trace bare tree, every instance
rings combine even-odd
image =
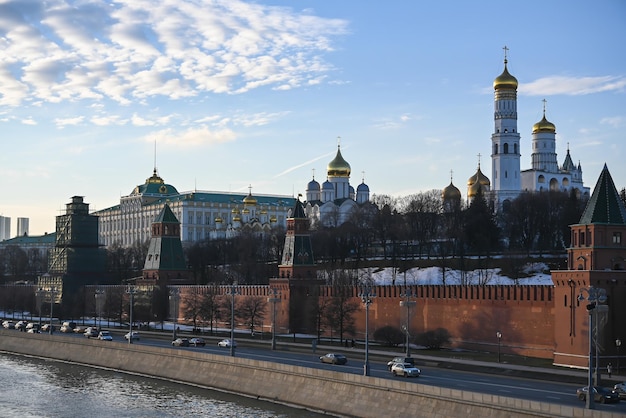
[[[267,308],[267,303],[265,299],[261,297],[247,297],[242,302],[239,309],[239,314],[240,318],[248,327],[252,336],[254,335],[255,325],[263,321],[264,320]]]

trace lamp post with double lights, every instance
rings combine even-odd
[[[410,311],[411,307],[416,306],[416,301],[411,300],[415,295],[409,287],[405,287],[404,293],[400,295],[406,300],[400,301],[400,306],[406,308],[406,323],[404,331],[405,332],[406,357],[411,357],[410,346]]]
[[[617,350],[617,374],[619,374],[620,370],[620,348],[622,343],[621,339],[617,339],[616,338],[615,343]]]
[[[588,327],[589,339],[588,350],[589,348],[588,363],[588,380],[586,402],[586,409],[594,409],[594,402],[593,389],[594,391],[593,376],[594,353],[593,346],[594,324],[593,318],[594,314],[598,310],[598,306],[605,303],[607,299],[605,289],[590,287],[588,288],[581,288],[578,298],[579,303],[585,301],[589,302],[586,306],[589,316]],[[599,384],[598,376],[596,373],[596,384]],[[587,294],[586,298],[583,293]],[[597,336],[597,329],[596,331],[596,338]],[[597,340],[596,342],[596,349],[597,347]]]
[[[230,351],[230,356],[233,357],[235,356],[235,350],[234,329],[235,323],[234,325],[235,317],[235,295],[239,294],[236,282],[231,285],[229,293],[231,297],[231,318]]]
[[[180,298],[180,293],[179,288],[174,287],[169,290],[170,311],[171,317],[173,324],[173,335],[172,340],[176,340],[177,336],[177,329],[178,307],[179,302]]]
[[[39,319],[39,328],[41,328],[42,318],[42,307],[46,292],[41,288],[39,288],[35,293],[37,305],[38,305]]]
[[[126,293],[129,294],[130,299],[129,312],[129,324],[128,344],[132,344],[133,334],[132,335],[133,323],[133,314],[134,296],[137,292],[135,286],[131,285],[129,285],[126,290]]]
[[[501,361],[501,342],[502,334],[500,331],[496,331],[496,336],[498,340],[498,363],[502,362]]]
[[[98,316],[98,330],[102,329],[101,328],[101,321],[103,308],[106,297],[106,293],[104,289],[99,289],[99,288],[95,290],[96,311]]]
[[[371,291],[371,287],[366,286],[360,294],[359,296],[364,304],[366,309],[365,324],[365,353],[364,372],[364,376],[370,376],[369,351],[369,305],[372,303],[372,299],[377,296]]]
[[[51,287],[48,292],[49,292],[50,298],[50,319],[49,334],[52,335],[53,331],[52,319],[53,317],[53,312],[54,298],[57,291],[56,287]]]
[[[279,298],[279,294],[278,290],[274,288],[275,289],[271,289],[273,294],[272,296],[267,298],[268,302],[273,304],[272,321],[272,334],[271,349],[276,351],[276,303],[280,303],[281,299]]]

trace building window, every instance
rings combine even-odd
[[[508,154],[508,143],[505,143],[503,148],[503,152],[504,154]]]
[[[621,232],[614,232],[613,235],[613,244],[621,244]]]

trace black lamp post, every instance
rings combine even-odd
[[[372,292],[370,286],[365,287],[360,295],[362,301],[365,305],[366,310],[365,323],[365,353],[364,372],[364,376],[370,376],[369,353],[369,315],[369,306],[372,302],[372,299],[377,296]]]
[[[272,334],[271,349],[276,351],[276,304],[282,300],[278,297],[279,293],[276,288],[271,289],[273,293],[272,297],[268,297],[267,300],[268,302],[273,304],[272,321]]]
[[[502,362],[501,361],[501,342],[502,334],[500,331],[496,331],[496,336],[498,340],[498,363]]]
[[[579,303],[585,301],[589,302],[586,307],[589,315],[588,328],[589,345],[588,374],[586,405],[586,409],[594,409],[594,403],[593,364],[594,356],[593,343],[594,325],[593,316],[597,309],[599,304],[604,304],[606,301],[606,293],[605,289],[590,287],[588,288],[581,288],[578,298]],[[596,379],[596,384],[599,384],[599,377],[597,374]],[[586,292],[587,298],[582,294]]]
[[[619,374],[620,370],[620,348],[622,343],[621,339],[617,339],[616,338],[615,343],[617,350],[617,374]]]
[[[137,292],[135,286],[129,285],[126,291],[127,295],[128,293],[130,297],[129,314],[129,324],[128,344],[132,344],[133,334],[132,335],[133,323],[133,314],[134,296]]]

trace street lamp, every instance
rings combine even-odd
[[[137,291],[134,285],[129,285],[126,290],[126,293],[129,294],[130,298],[129,313],[129,324],[128,345],[132,344],[132,339],[133,333],[132,335],[133,321],[133,314],[134,296],[137,292]]]
[[[594,399],[593,392],[594,388],[593,381],[593,357],[594,353],[593,348],[593,334],[594,326],[593,317],[594,311],[598,308],[598,304],[602,304],[607,301],[605,289],[590,287],[588,288],[581,288],[578,298],[578,302],[588,301],[586,308],[589,314],[588,328],[589,330],[589,339],[588,378],[588,390],[586,398],[586,409],[594,409]],[[596,373],[596,384],[599,384],[598,376]],[[582,294],[587,292],[587,298]]]
[[[173,340],[176,340],[177,336],[176,330],[177,324],[178,313],[179,313],[178,305],[180,298],[180,293],[179,288],[174,287],[169,290],[170,311],[173,323]]]
[[[38,307],[39,315],[39,326],[41,329],[42,315],[42,307],[45,295],[45,291],[41,288],[39,288],[35,293]]]
[[[502,362],[501,361],[501,342],[502,334],[500,331],[496,331],[496,336],[498,340],[498,363]]]
[[[276,351],[276,332],[275,334],[276,328],[276,304],[282,300],[278,297],[279,293],[276,288],[271,289],[273,293],[273,297],[268,297],[267,300],[268,302],[273,304],[272,329],[272,336],[271,349]]]
[[[370,376],[369,353],[369,323],[369,306],[372,302],[372,299],[377,296],[372,292],[370,287],[367,285],[359,296],[364,304],[366,309],[365,326],[366,330],[365,335],[365,355],[364,372],[364,376]]]
[[[101,319],[102,315],[103,307],[106,297],[106,293],[104,289],[99,289],[99,288],[95,290],[96,311],[98,316],[98,330],[102,329],[101,328]]]
[[[621,339],[617,339],[616,338],[615,343],[617,350],[617,374],[619,374],[620,370],[620,348],[622,343]]]
[[[49,290],[50,298],[50,322],[49,333],[51,336],[53,332],[52,319],[53,315],[53,311],[54,297],[56,293],[56,288],[52,286]]]
[[[236,282],[235,282],[230,286],[231,304],[231,323],[230,352],[230,356],[235,356],[235,348],[234,331],[235,301],[235,297],[238,293]]]
[[[410,311],[411,307],[416,305],[416,301],[409,300],[416,295],[406,286],[404,293],[399,296],[406,298],[404,300],[399,302],[401,307],[406,307],[407,312],[406,317],[406,326],[405,330],[406,338],[405,342],[406,348],[406,357],[411,357],[409,337],[410,337]]]

